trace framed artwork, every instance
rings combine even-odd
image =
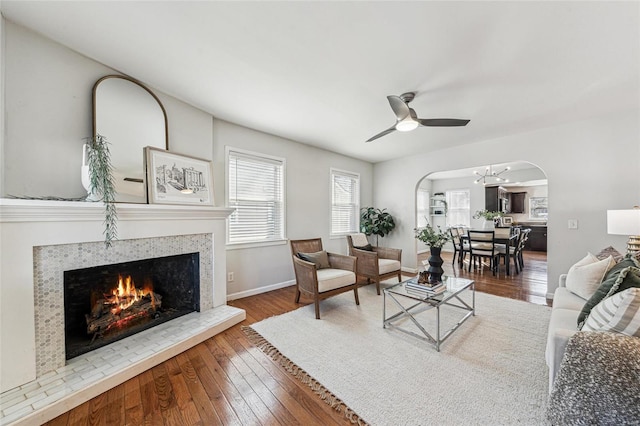
[[[510,225],[509,226],[513,224],[513,219],[512,217],[508,217],[504,216],[506,217],[501,217],[501,222],[503,226],[508,225]]]
[[[211,161],[193,157],[172,153],[165,150],[147,146],[145,150],[145,154],[147,178],[147,188],[149,204],[170,204],[214,206],[212,163]]]

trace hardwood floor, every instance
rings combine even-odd
[[[463,269],[459,268],[456,257],[456,264],[452,265],[453,252],[442,252],[441,256],[444,261],[443,267],[445,274],[467,278],[473,278],[476,282],[476,290],[496,295],[543,305],[551,305],[551,301],[546,299],[547,287],[547,252],[523,251],[525,267],[520,274],[515,274],[513,263],[511,265],[511,276],[506,276],[504,264],[500,265],[499,273],[494,276],[488,267],[475,271],[472,267],[471,272],[467,271],[468,263]],[[418,255],[418,264],[422,266],[422,261],[428,259],[429,252]]]
[[[240,328],[271,316],[297,309],[300,305],[294,303],[294,286],[230,302],[228,304],[246,310],[247,320],[83,404],[51,421],[48,425],[275,425],[346,425],[351,423],[321,400],[304,384],[293,378],[259,349],[250,343]],[[466,277],[474,277],[478,291],[546,305],[546,253],[525,252],[525,269],[518,275],[506,276],[503,269],[495,278],[489,270],[468,273],[451,264],[451,253],[443,253],[445,273]],[[428,258],[428,253],[419,257],[419,261]]]

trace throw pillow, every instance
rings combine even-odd
[[[615,287],[617,291],[621,291],[631,287],[639,287],[636,285],[630,285],[636,281],[636,275],[634,271],[640,269],[636,260],[626,255],[623,260],[610,269],[605,278],[600,286],[583,307],[577,319],[579,329],[582,327],[591,310],[606,297],[612,295],[611,290]],[[630,268],[635,269],[632,272]],[[637,280],[640,281],[640,277]]]
[[[363,233],[359,233],[355,234],[351,234],[352,244],[354,247],[356,246],[360,247],[365,246],[370,243],[369,242],[365,234]]]
[[[603,300],[593,308],[586,321],[582,329],[584,331],[605,331],[621,333],[629,336],[640,337],[640,288],[630,288],[617,293]]]
[[[368,251],[373,251],[371,244],[368,244],[364,246],[354,246],[355,249],[363,250]]]
[[[309,253],[305,253],[299,252],[298,257],[303,260],[314,263],[318,269],[323,269],[330,268],[330,266],[327,251],[318,251],[320,252]]]
[[[620,261],[624,258],[624,255],[617,251],[614,247],[610,246],[608,246],[600,251],[599,253],[595,255],[598,259],[602,260],[607,258],[607,257],[611,256],[615,259],[614,260],[616,263]]]
[[[586,256],[571,267],[568,272],[566,280],[566,288],[575,294],[586,300],[590,298],[596,291],[604,278],[607,271],[615,265],[615,262],[611,256],[603,260],[599,260],[589,252]]]

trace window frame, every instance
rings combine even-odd
[[[329,179],[330,185],[330,203],[329,210],[330,208],[329,235],[331,239],[341,238],[347,235],[360,232],[360,209],[361,205],[360,201],[361,195],[361,190],[360,173],[350,171],[331,167]],[[357,193],[355,206],[355,229],[345,232],[335,233],[333,232],[334,218],[333,214],[334,212],[334,176],[338,175],[355,178],[357,185]]]
[[[266,162],[275,162],[280,163],[282,178],[281,188],[282,220],[281,228],[282,232],[281,237],[267,240],[261,240],[236,242],[230,241],[231,234],[230,229],[230,223],[233,212],[226,219],[226,250],[241,249],[255,247],[260,247],[286,244],[288,240],[286,227],[287,223],[286,216],[287,207],[286,194],[287,189],[286,182],[287,178],[286,169],[286,158],[271,155],[259,152],[247,150],[230,146],[225,146],[225,203],[228,208],[233,208],[230,204],[230,179],[229,175],[230,169],[230,156],[234,153],[258,159],[262,159]]]
[[[447,201],[447,213],[445,219],[445,223],[447,227],[456,226],[460,226],[471,227],[471,188],[460,188],[458,189],[450,189],[445,191],[445,198]],[[469,207],[464,209],[458,208],[452,208],[450,200],[452,199],[449,194],[455,192],[466,192],[468,196],[469,203]],[[459,211],[463,210],[467,210],[467,224],[450,224],[450,215],[453,210]]]

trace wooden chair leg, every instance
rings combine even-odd
[[[356,304],[357,305],[361,304],[359,302],[358,288],[357,284],[354,288],[354,293]]]
[[[379,276],[378,279],[377,277],[375,281],[377,294],[378,295],[382,294],[380,292],[380,281]]]
[[[452,261],[452,266],[456,264],[455,263],[456,255],[458,254],[457,250],[454,249],[454,253]]]
[[[299,303],[301,294],[299,288],[296,288],[296,290],[295,303]]]
[[[314,301],[315,307],[315,311],[316,319],[320,319],[320,313],[319,304],[319,300],[316,298]]]

